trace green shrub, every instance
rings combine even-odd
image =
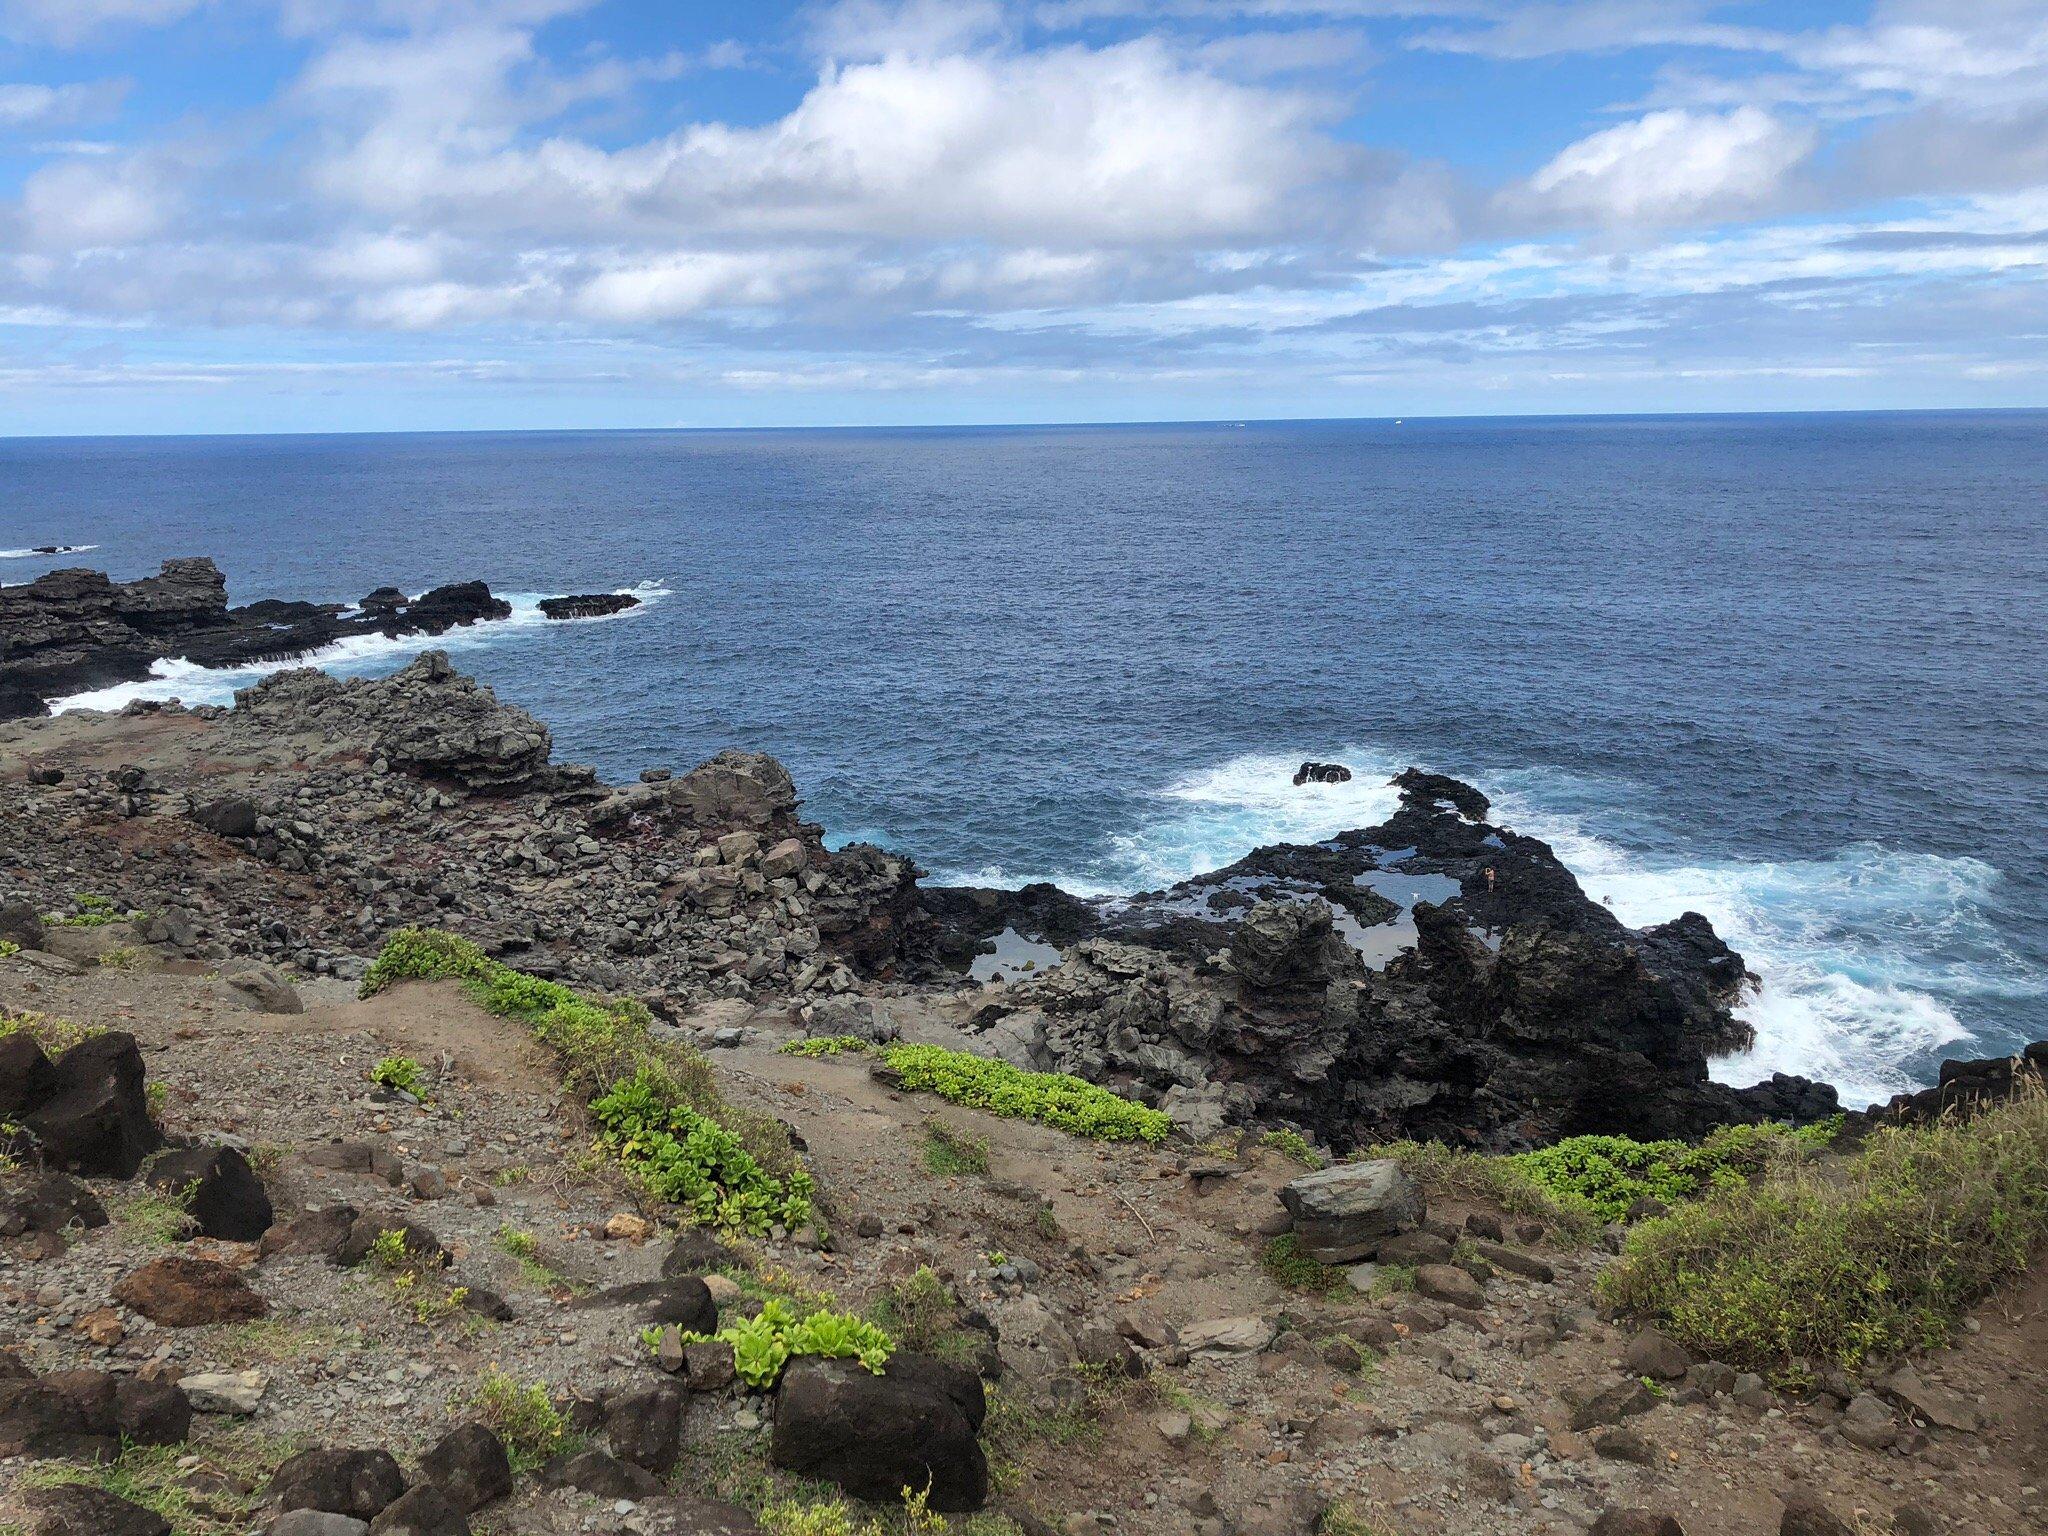
[[[373,1082],[388,1089],[408,1094],[423,1103],[430,1102],[423,1069],[416,1059],[400,1056],[388,1056],[381,1059],[371,1070],[370,1077]]]
[[[939,1176],[978,1175],[988,1172],[988,1141],[960,1130],[934,1118],[926,1122],[923,1129],[925,1162],[928,1170]]]
[[[1316,1260],[1304,1253],[1298,1235],[1289,1233],[1272,1238],[1261,1251],[1261,1266],[1283,1287],[1307,1294],[1325,1296],[1351,1288],[1343,1271]]]
[[[470,1400],[478,1419],[496,1432],[505,1444],[515,1471],[528,1471],[544,1463],[563,1448],[569,1436],[569,1420],[555,1407],[547,1388],[541,1384],[522,1385],[495,1366],[486,1369]]]
[[[896,1344],[878,1325],[849,1313],[820,1309],[802,1316],[780,1299],[772,1298],[764,1302],[758,1315],[724,1325],[716,1334],[686,1333],[679,1335],[684,1344],[718,1340],[732,1347],[737,1377],[753,1387],[772,1387],[791,1357],[855,1358],[870,1373],[880,1375]]]
[[[0,958],[7,958],[20,953],[20,947],[18,943],[10,939],[0,938]]]
[[[599,1127],[598,1145],[611,1153],[652,1194],[685,1207],[698,1223],[760,1236],[776,1224],[795,1228],[811,1218],[813,1186],[809,1176],[798,1168],[779,1178],[767,1172],[737,1137],[714,1120],[677,1102],[657,1076],[644,1070],[593,1103],[590,1110]]]
[[[879,1055],[905,1088],[933,1092],[951,1101],[1006,1117],[1032,1120],[1097,1140],[1159,1142],[1171,1131],[1169,1116],[1070,1075],[1028,1072],[1005,1063],[933,1045],[894,1044],[880,1048]]]
[[[1260,1144],[1311,1170],[1321,1169],[1327,1160],[1298,1132],[1291,1129],[1277,1129],[1265,1133],[1260,1139]]]
[[[1826,1170],[1795,1160],[1772,1165],[1755,1183],[1722,1183],[1698,1201],[1635,1228],[1621,1260],[1599,1282],[1602,1298],[1631,1314],[1653,1320],[1698,1353],[1792,1382],[1808,1361],[1831,1361],[1843,1366],[1945,1342],[1963,1309],[2022,1270],[2048,1234],[2048,1095],[2037,1085],[1970,1119],[1875,1131],[1855,1155]]]
[[[791,1225],[809,1219],[811,1186],[781,1125],[771,1117],[725,1103],[704,1056],[686,1046],[654,1038],[650,1011],[634,1000],[589,998],[560,983],[529,975],[490,959],[473,943],[435,930],[405,929],[393,935],[365,974],[360,990],[366,998],[403,980],[458,979],[486,1011],[520,1021],[554,1051],[566,1083],[594,1100],[591,1111],[600,1124],[599,1148],[619,1158],[647,1188],[688,1205],[696,1219],[756,1234],[779,1220]]]
[[[1831,1125],[1796,1132],[1774,1124],[1721,1127],[1695,1146],[1679,1141],[1639,1142],[1626,1137],[1594,1135],[1569,1138],[1543,1149],[1513,1155],[1509,1161],[1563,1202],[1579,1201],[1602,1221],[1621,1219],[1638,1200],[1649,1199],[1669,1205],[1696,1198],[1708,1190],[1742,1184],[1782,1157],[1792,1156],[1833,1136]]]
[[[920,1353],[940,1352],[953,1332],[958,1312],[958,1299],[935,1271],[923,1264],[907,1278],[892,1283],[870,1310],[875,1324],[907,1348]]]
[[[789,1041],[777,1048],[779,1054],[813,1058],[836,1055],[846,1052],[866,1053],[874,1048],[859,1037],[849,1036],[819,1036]]]

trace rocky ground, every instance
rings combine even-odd
[[[0,1530],[119,1532],[105,1511],[52,1512],[48,1470],[123,1433],[173,1441],[161,1464],[195,1536],[269,1529],[273,1469],[301,1448],[389,1450],[424,1494],[379,1517],[379,1535],[463,1529],[432,1501],[461,1492],[469,1529],[503,1533],[751,1531],[737,1504],[820,1493],[769,1464],[797,1409],[642,1340],[650,1320],[746,1312],[766,1293],[902,1309],[926,1267],[952,1291],[918,1341],[951,1362],[903,1387],[951,1469],[970,1462],[983,1376],[995,1531],[1239,1534],[2043,1531],[2048,1295],[2041,1273],[1979,1308],[1957,1348],[1898,1372],[1790,1396],[1600,1315],[1592,1291],[1608,1250],[1442,1192],[1347,1248],[1332,1291],[1289,1291],[1262,1260],[1274,1236],[1316,1231],[1302,1166],[1262,1138],[1285,1127],[1337,1151],[1403,1132],[1509,1147],[1584,1129],[1676,1130],[1832,1108],[1826,1089],[1791,1079],[1739,1096],[1705,1082],[1706,1053],[1731,1043],[1742,965],[1697,919],[1635,934],[1586,901],[1546,847],[1491,824],[1471,787],[1417,775],[1396,820],[1310,849],[1265,850],[1220,875],[1108,908],[1047,891],[926,893],[905,858],[862,846],[828,853],[778,764],[741,753],[620,788],[553,761],[546,728],[430,656],[381,683],[290,672],[244,694],[235,711],[143,709],[0,725],[0,1011],[40,1017],[55,1069],[0,1031],[0,1108],[70,1146],[89,1195],[14,1170],[0,1183]],[[407,923],[454,929],[521,969],[644,1000],[664,1036],[704,1047],[726,1097],[786,1123],[819,1184],[828,1227],[715,1251],[588,1156],[589,1126],[546,1049],[445,981],[355,995],[382,940]],[[903,1091],[856,1053],[806,1058],[775,1049],[807,1034],[933,1042],[1083,1075],[1170,1111],[1179,1129],[1161,1145],[1105,1145]],[[512,1492],[476,1486],[478,1394],[492,1374],[544,1388],[603,1462],[521,1466]],[[164,1134],[206,1165],[213,1236],[194,1236],[137,1169]],[[339,1261],[409,1222],[447,1270]],[[835,1477],[888,1465],[894,1422],[870,1402]],[[426,1104],[371,1082],[386,1056],[422,1063]],[[61,1046],[100,1030],[90,1093]],[[125,1035],[156,1093],[121,1078]],[[278,1536],[358,1530],[277,1519]]]
[[[1694,1534],[1776,1531],[1787,1493],[1814,1495],[1848,1529],[1998,1533],[2041,1529],[2048,1301],[2040,1279],[1982,1309],[1959,1349],[1919,1364],[1923,1405],[1960,1427],[1915,1427],[1899,1396],[1791,1399],[1601,1320],[1589,1293],[1605,1252],[1562,1245],[1499,1211],[1438,1202],[1414,1241],[1502,1231],[1491,1279],[1421,1270],[1431,1291],[1306,1297],[1281,1289],[1259,1263],[1264,1241],[1287,1224],[1277,1191],[1303,1171],[1273,1150],[1108,1147],[891,1090],[854,1055],[812,1060],[775,1054],[788,1017],[713,1003],[684,1028],[741,1042],[712,1052],[730,1094],[780,1115],[802,1135],[835,1217],[829,1250],[768,1242],[749,1256],[755,1265],[858,1306],[927,1264],[991,1322],[999,1343],[1000,1507],[1059,1531],[1299,1533],[1340,1500],[1374,1531],[1426,1533],[1578,1532],[1612,1509],[1668,1511]],[[383,1273],[206,1238],[174,1245],[132,1182],[90,1180],[114,1220],[59,1244],[31,1235],[10,1240],[0,1270],[6,1351],[38,1374],[83,1366],[167,1381],[238,1374],[253,1411],[198,1414],[187,1459],[197,1502],[232,1514],[218,1529],[259,1529],[239,1498],[256,1473],[300,1445],[388,1447],[408,1462],[461,1421],[487,1368],[584,1400],[666,1379],[640,1343],[636,1308],[604,1303],[605,1289],[658,1277],[670,1243],[622,1190],[578,1163],[583,1137],[539,1047],[444,983],[412,985],[363,1003],[334,981],[307,982],[304,1013],[273,1014],[201,967],[157,960],[66,973],[0,960],[0,1006],[136,1034],[169,1131],[247,1149],[280,1219],[339,1200],[430,1229],[451,1252],[455,1278],[504,1297],[507,1321],[461,1312],[422,1323]],[[690,1392],[674,1490],[726,1494],[765,1465],[770,1403],[731,1387]],[[263,1299],[264,1316],[193,1327],[162,1327],[114,1297],[125,1275],[178,1250],[222,1260]],[[502,1533],[656,1530],[659,1508],[522,1483],[473,1525]],[[930,1118],[987,1143],[986,1173],[932,1174],[920,1157]],[[394,1053],[432,1064],[432,1107],[403,1103],[369,1083],[371,1064]],[[25,1460],[0,1463],[0,1519],[24,1519]],[[127,947],[113,926],[68,938],[73,956]],[[1143,1371],[1089,1386],[1073,1373],[1077,1360]],[[335,1167],[337,1142],[378,1148],[377,1167]],[[505,1252],[505,1230],[534,1234],[532,1259]]]

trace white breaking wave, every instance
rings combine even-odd
[[[61,547],[53,552],[28,548],[0,550],[0,559],[56,558],[63,555],[87,552],[99,548],[97,544]]]
[[[1762,986],[1736,1011],[1757,1033],[1753,1050],[1714,1063],[1717,1079],[1742,1086],[1783,1070],[1833,1083],[1848,1106],[1863,1106],[1922,1085],[1903,1065],[1971,1036],[1945,1000],[1977,994],[2036,995],[2047,985],[2006,954],[1987,912],[2000,873],[1982,860],[1899,852],[1864,843],[1808,860],[1658,862],[1592,834],[1559,804],[1584,804],[1586,788],[1560,775],[1531,771],[1489,777],[1488,788],[1504,778],[1516,788],[1495,798],[1494,821],[1548,841],[1590,895],[1637,928],[1700,910],[1761,978]],[[1265,843],[1310,843],[1385,820],[1399,802],[1387,780],[1414,759],[1353,747],[1288,754],[1249,754],[1178,780],[1159,793],[1159,810],[1134,831],[1112,837],[1102,858],[1048,878],[1079,895],[1119,895],[1159,887],[1222,867]],[[1344,762],[1355,774],[1348,784],[1293,786],[1292,772],[1304,758]],[[994,869],[980,876],[1008,884]]]
[[[1104,856],[1083,869],[1056,872],[1044,877],[1066,890],[1084,896],[1125,895],[1158,888],[1219,869],[1265,844],[1316,843],[1344,831],[1382,822],[1398,806],[1398,793],[1386,781],[1405,764],[1388,755],[1352,753],[1249,754],[1176,780],[1158,793],[1160,812],[1133,831],[1112,836]],[[1293,785],[1291,777],[1304,760],[1341,761],[1354,771],[1349,783]],[[1006,883],[1000,870],[978,872],[982,883]]]
[[[367,676],[390,670],[430,648],[458,652],[478,649],[537,631],[632,618],[669,595],[670,589],[656,580],[614,590],[640,598],[640,605],[616,614],[551,621],[539,609],[541,599],[555,594],[512,592],[496,593],[514,610],[507,618],[454,628],[442,634],[387,637],[380,634],[350,636],[298,658],[225,668],[206,668],[182,658],[164,658],[152,664],[150,678],[85,692],[52,702],[53,713],[84,709],[115,711],[136,700],[180,700],[184,705],[232,704],[234,693],[278,672],[297,667],[316,667],[339,676]]]

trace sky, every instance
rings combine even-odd
[[[0,0],[0,434],[880,424],[2048,405],[2048,0],[1531,0],[754,0]]]

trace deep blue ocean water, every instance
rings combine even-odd
[[[0,441],[0,546],[98,544],[90,556],[0,561],[0,581],[75,562],[133,577],[172,555],[212,554],[235,597],[346,598],[479,576],[509,595],[642,587],[650,605],[614,620],[550,626],[533,617],[450,639],[459,662],[550,722],[561,754],[619,777],[738,745],[777,753],[833,836],[883,840],[944,876],[1110,890],[1152,887],[1278,838],[1312,839],[1385,813],[1384,774],[1412,761],[1479,782],[1512,824],[1551,839],[1591,891],[1636,923],[1703,909],[1763,974],[1757,1053],[1720,1068],[1732,1080],[1783,1067],[1828,1077],[1863,1099],[1930,1076],[1934,1059],[2048,1037],[2048,412],[990,429]],[[146,691],[199,702],[250,680],[171,669]],[[1342,759],[1361,771],[1351,786],[1294,790],[1286,775],[1304,757]],[[329,660],[337,671],[388,671],[413,648],[373,643]]]

